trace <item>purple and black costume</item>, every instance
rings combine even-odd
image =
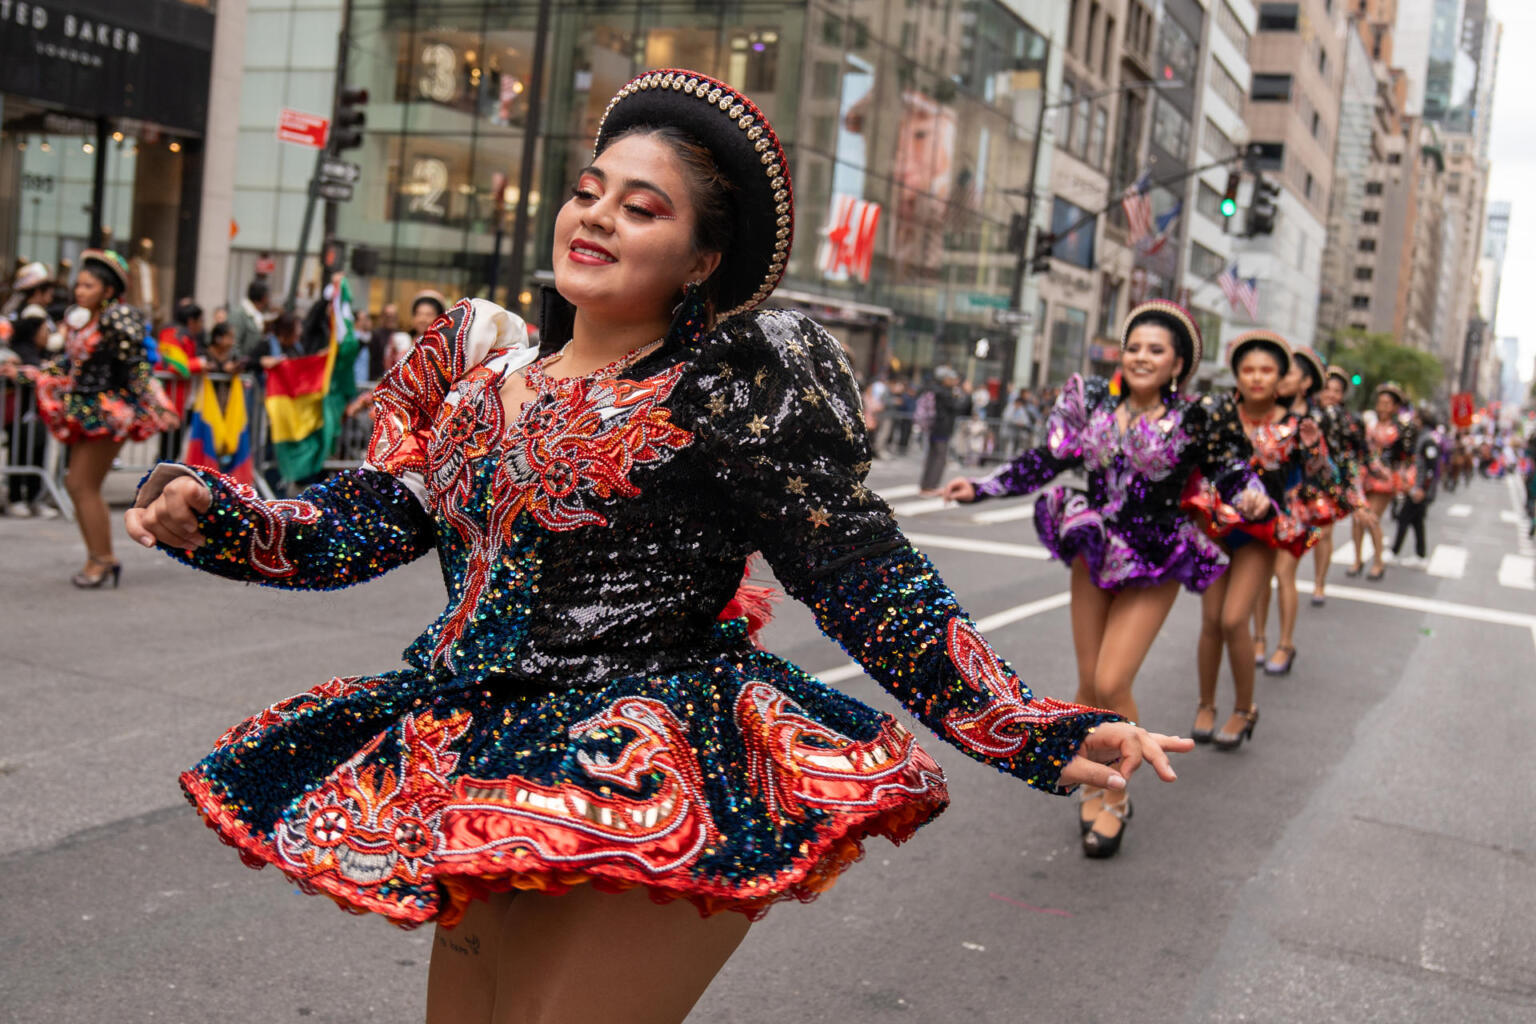
[[[1046,444],[1028,451],[986,478],[974,481],[977,499],[1033,493],[1063,472],[1080,467],[1087,472],[1087,491],[1063,486],[1043,494],[1036,503],[1035,523],[1042,543],[1064,564],[1082,556],[1096,586],[1107,589],[1156,584],[1173,578],[1194,592],[1201,592],[1224,572],[1228,559],[1219,546],[1193,525],[1180,509],[1180,499],[1193,472],[1200,471],[1230,502],[1246,487],[1259,485],[1245,458],[1246,442],[1233,420],[1212,418],[1210,399],[1169,398],[1166,413],[1156,421],[1135,420],[1122,434],[1115,418],[1119,400],[1103,379],[1074,376],[1066,382],[1047,424]]]

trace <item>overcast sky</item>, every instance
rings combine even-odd
[[[1529,0],[1492,0],[1492,11],[1504,26],[1494,100],[1491,148],[1492,171],[1488,199],[1505,199],[1512,203],[1509,246],[1503,272],[1496,326],[1499,336],[1519,336],[1522,346],[1520,377],[1529,381],[1536,356],[1536,187],[1536,94],[1536,4]]]

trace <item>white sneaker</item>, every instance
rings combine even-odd
[[[1423,567],[1428,564],[1425,559],[1418,556],[1410,554],[1402,557],[1399,562],[1399,565],[1404,568],[1414,569]]]
[[[21,519],[30,518],[33,514],[32,508],[27,504],[23,502],[16,502],[8,505],[6,511],[8,516]]]
[[[57,518],[61,515],[61,511],[55,506],[51,504],[39,503],[33,510],[33,514],[37,517],[42,519],[49,520]]]

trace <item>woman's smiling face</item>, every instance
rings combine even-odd
[[[1159,324],[1141,323],[1131,330],[1122,351],[1121,364],[1123,377],[1129,387],[1138,391],[1162,391],[1182,369],[1182,360],[1178,354],[1172,332]]]
[[[652,136],[637,134],[619,138],[580,173],[570,199],[561,208],[555,224],[553,262],[557,290],[580,311],[604,320],[627,321],[666,318],[684,284],[706,278],[719,262],[720,254],[694,250],[694,211],[684,170],[668,145]]]

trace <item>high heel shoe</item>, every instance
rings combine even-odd
[[[1359,577],[1365,568],[1364,563],[1356,563],[1345,571],[1345,575],[1352,578]]]
[[[1274,656],[1264,664],[1264,673],[1269,676],[1285,676],[1290,674],[1298,655],[1294,645],[1277,645]],[[1283,651],[1286,656],[1283,663],[1276,660]]]
[[[1122,799],[1117,803],[1110,803],[1106,798],[1103,809],[1121,822],[1120,829],[1112,836],[1108,836],[1091,829],[1082,836],[1082,848],[1085,856],[1092,859],[1103,859],[1111,857],[1117,853],[1126,830],[1126,824],[1133,814],[1133,808],[1128,794],[1122,793]]]
[[[1105,789],[1085,785],[1080,788],[1078,802],[1079,814],[1080,835],[1089,832],[1103,806],[1102,802],[1105,796]],[[1083,813],[1093,801],[1100,801],[1099,807],[1093,809],[1091,814],[1085,817]]]
[[[1224,731],[1217,732],[1212,739],[1213,744],[1217,749],[1225,751],[1233,751],[1240,747],[1245,740],[1251,740],[1259,714],[1258,708],[1254,706],[1246,710],[1234,709],[1234,714],[1245,719],[1247,723],[1242,730],[1235,734],[1229,734]]]
[[[1201,703],[1197,707],[1197,717],[1201,711],[1209,711],[1212,715],[1212,728],[1202,729],[1192,726],[1190,735],[1194,742],[1201,744],[1212,742],[1215,725],[1215,716],[1217,709],[1214,705]]]
[[[119,586],[122,568],[121,563],[111,559],[103,559],[93,555],[88,560],[93,565],[103,567],[98,575],[91,575],[83,570],[71,577],[71,583],[76,587],[82,589],[100,589],[110,579],[114,590]]]

